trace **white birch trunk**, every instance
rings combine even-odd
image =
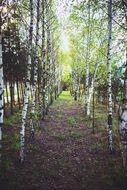
[[[31,61],[32,49],[32,45],[33,29],[33,0],[30,0],[30,21],[29,36],[28,53],[28,58],[27,71],[27,75],[25,87],[24,100],[23,108],[22,113],[22,124],[20,132],[20,161],[22,162],[24,161],[24,157],[25,135],[26,119],[28,108],[29,98],[30,90],[30,86],[31,70],[31,65],[32,59]]]
[[[48,113],[49,101],[49,96],[51,89],[51,82],[52,84],[51,77],[51,73],[52,57],[52,49],[51,42],[52,44],[51,39],[51,26],[49,12],[49,0],[46,0],[46,15],[47,31],[47,62],[46,66],[47,74],[46,81],[45,96],[46,110],[46,114]]]
[[[0,161],[1,159],[1,153],[2,143],[1,145],[2,141],[2,127],[3,123],[4,109],[4,100],[3,102],[4,96],[3,98],[4,94],[4,83],[3,70],[3,66],[2,51],[2,38],[1,29],[1,25],[0,27]]]
[[[62,74],[62,64],[59,64],[58,69],[58,96],[60,94],[62,89],[61,88]]]
[[[32,100],[31,111],[30,122],[31,136],[33,140],[34,137],[34,130],[35,132],[33,121],[33,116],[35,112],[36,100],[36,95],[37,83],[37,79],[38,73],[37,75],[38,67],[38,55],[39,39],[39,28],[40,12],[40,0],[37,0],[37,16],[36,31],[36,41],[35,45],[36,51],[35,50],[36,54],[34,69],[34,74],[33,78],[34,77],[33,81],[32,96]]]
[[[86,76],[85,89],[85,113],[88,117],[90,114],[89,110],[90,111],[89,109],[88,111],[88,104],[89,90],[89,65],[87,62],[86,69]]]
[[[107,61],[108,77],[108,124],[107,128],[108,132],[108,145],[111,152],[113,149],[112,131],[112,91],[111,87],[112,89],[111,78],[111,48],[112,32],[112,0],[108,0],[108,42],[107,57]]]
[[[126,50],[126,64],[125,79],[125,103],[123,111],[121,115],[120,128],[120,132],[122,147],[123,164],[126,174],[127,174],[127,47]]]
[[[74,69],[73,83],[73,87],[74,91],[73,89],[74,93],[74,100],[79,100],[79,96],[80,86],[80,79],[78,75],[78,65],[77,68]]]
[[[90,110],[88,109],[88,105],[89,101],[88,103],[89,99],[88,100],[89,96],[89,63],[90,51],[90,47],[89,46],[91,34],[90,33],[90,0],[88,2],[88,25],[89,23],[88,27],[88,31],[87,44],[87,49],[86,64],[86,74],[85,89],[85,115],[88,116],[90,115]]]
[[[43,119],[45,115],[45,96],[46,90],[45,92],[46,78],[46,42],[45,44],[46,38],[45,23],[46,23],[45,16],[45,4],[46,4],[45,0],[42,0],[42,53],[41,66],[42,70],[41,79],[41,89],[39,89],[39,105],[40,111],[42,115]]]
[[[91,100],[93,93],[94,88],[94,84],[96,77],[98,68],[98,64],[100,63],[96,63],[95,67],[94,76],[93,76],[91,84],[89,88],[89,94],[88,98],[87,111],[88,113],[86,114],[90,115],[90,108]]]

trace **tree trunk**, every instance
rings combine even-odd
[[[45,96],[45,103],[46,108],[45,109],[47,115],[48,111],[49,105],[50,104],[49,99],[50,92],[52,91],[51,87],[52,87],[51,70],[52,60],[52,47],[51,42],[52,44],[51,39],[51,28],[50,28],[51,26],[49,14],[49,0],[45,0],[46,2],[46,18],[47,28],[46,26],[47,32],[47,57],[46,72],[46,80],[45,93],[46,91]]]
[[[127,47],[126,50],[126,64],[125,79],[125,103],[123,111],[121,115],[120,124],[120,132],[122,147],[123,164],[126,174],[127,174]]]
[[[18,104],[20,110],[21,108],[20,98],[19,87],[19,82],[17,78],[16,82],[17,92]]]
[[[88,2],[88,30],[87,45],[87,49],[86,64],[86,74],[85,89],[85,114],[86,116],[90,116],[89,101],[89,64],[90,50],[90,43],[89,45],[91,36],[90,29],[90,0]]]
[[[97,62],[95,65],[95,69],[91,83],[90,87],[89,88],[89,94],[87,102],[87,108],[89,114],[90,112],[90,106],[91,100],[93,93],[94,89],[94,85],[97,73],[99,63]]]
[[[22,124],[20,132],[20,161],[22,162],[24,161],[24,157],[25,135],[26,119],[28,107],[29,100],[30,88],[31,71],[31,67],[32,59],[31,60],[32,52],[32,46],[33,30],[33,0],[30,0],[30,19],[29,36],[28,53],[28,58],[27,71],[27,75],[25,87],[24,99],[24,103],[22,113]]]
[[[24,92],[25,94],[24,89],[23,82],[21,82],[21,91],[22,103],[24,106]]]
[[[5,102],[7,105],[8,108],[9,104],[9,98],[8,85],[7,78],[6,81],[5,85],[6,91],[6,102]]]
[[[112,0],[108,0],[108,42],[107,57],[107,61],[108,77],[108,124],[107,128],[108,132],[108,142],[109,150],[112,151],[113,149],[112,131],[112,91],[111,87],[112,89],[111,78],[111,48],[112,32]]]
[[[14,100],[14,86],[12,77],[11,76],[10,87],[10,108],[11,114],[13,114],[13,110]]]
[[[34,136],[34,132],[35,132],[33,120],[33,116],[35,112],[36,101],[36,97],[37,83],[37,78],[38,74],[37,76],[38,68],[38,54],[39,38],[39,29],[40,13],[40,0],[37,0],[37,16],[36,31],[36,42],[35,46],[36,50],[35,49],[36,55],[34,67],[34,72],[33,76],[34,74],[33,79],[34,77],[33,81],[32,96],[32,103],[30,117],[30,121],[31,137],[33,140]]]
[[[0,19],[0,162],[1,160],[1,155],[2,141],[2,127],[3,123],[4,109],[4,81],[3,70],[3,66],[2,51],[2,40],[1,25],[1,16]]]

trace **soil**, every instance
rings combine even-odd
[[[123,173],[121,153],[117,140],[117,134],[114,136],[115,147],[114,153],[110,153],[107,147],[107,135],[105,127],[102,123],[96,122],[95,134],[92,133],[92,119],[84,117],[84,109],[80,103],[73,100],[68,94],[64,92],[63,97],[56,100],[50,108],[47,116],[41,122],[39,127],[37,121],[35,125],[36,129],[35,139],[32,143],[29,139],[29,130],[27,129],[26,143],[25,156],[25,160],[23,164],[19,164],[17,161],[19,151],[14,151],[10,145],[9,141],[4,144],[5,148],[4,153],[4,164],[5,166],[1,173],[0,182],[0,190],[123,190],[127,189],[127,178]],[[11,139],[12,133],[16,133],[20,130],[15,126],[8,131],[8,126],[4,128],[4,132],[9,134]]]

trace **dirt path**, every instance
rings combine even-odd
[[[108,153],[107,147],[106,136],[105,132],[97,127],[95,135],[92,134],[91,121],[87,119],[85,119],[82,106],[77,102],[73,101],[69,94],[67,92],[63,92],[59,99],[50,107],[49,113],[45,120],[41,122],[41,126],[39,130],[37,130],[35,142],[32,144],[28,143],[26,150],[26,160],[23,166],[19,167],[17,166],[13,169],[9,171],[6,175],[5,181],[3,181],[4,186],[0,189],[2,190],[6,189],[9,190],[122,190],[127,189],[126,177],[123,176],[121,168],[121,158],[119,150],[118,150],[112,155]]]

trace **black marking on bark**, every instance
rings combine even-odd
[[[112,115],[108,115],[108,125],[111,126],[112,126]]]

